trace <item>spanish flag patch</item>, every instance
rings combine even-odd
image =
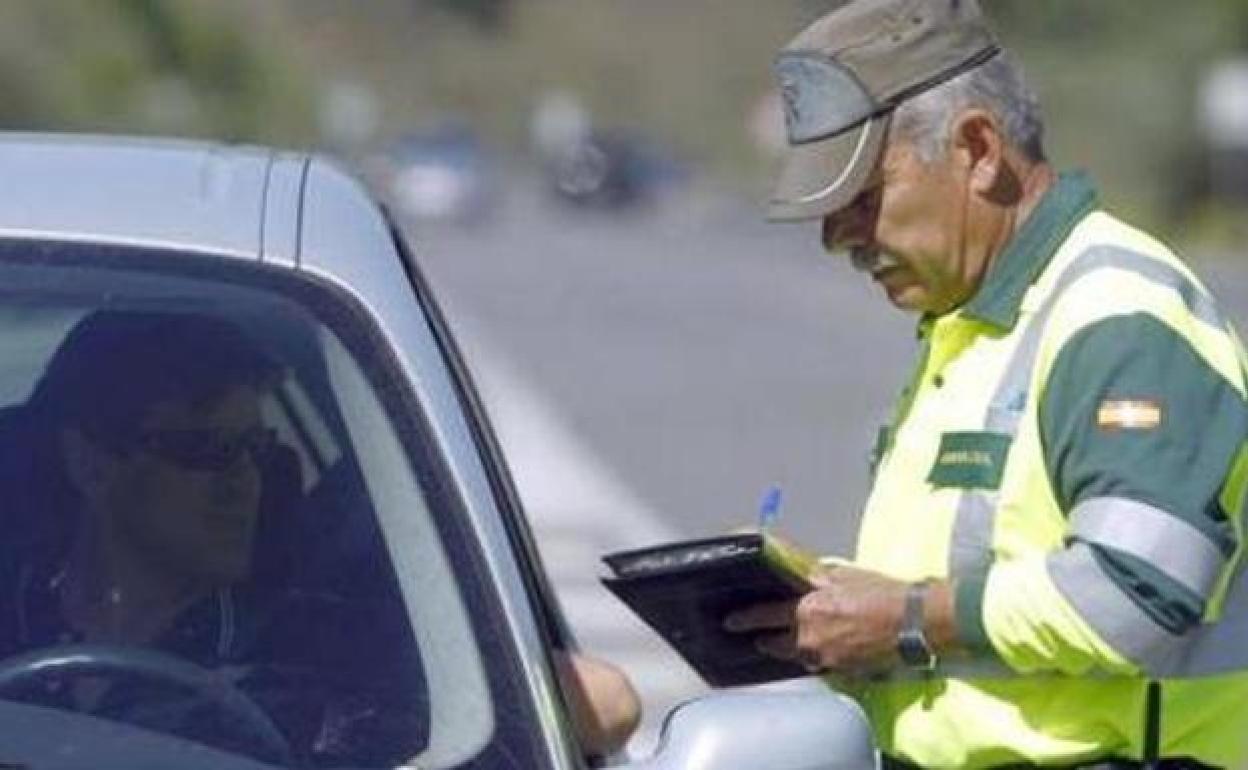
[[[1163,420],[1163,410],[1160,403],[1150,400],[1104,400],[1099,406],[1096,419],[1098,428],[1109,431],[1130,430],[1149,430],[1157,428]]]

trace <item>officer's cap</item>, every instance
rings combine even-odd
[[[853,0],[809,25],[780,52],[774,68],[782,93],[789,145],[768,208],[769,219],[796,220],[819,218],[845,207],[855,198],[879,161],[892,109],[905,100],[982,63],[997,53],[998,47],[975,0]]]

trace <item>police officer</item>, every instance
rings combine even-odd
[[[1190,767],[1242,765],[1248,755],[1248,590],[1241,566],[1243,500],[1248,474],[1245,356],[1223,313],[1188,267],[1160,242],[1105,213],[1086,175],[1056,172],[1044,156],[1040,111],[1015,62],[999,47],[973,0],[854,0],[813,23],[781,52],[776,65],[785,107],[789,149],[769,210],[776,220],[821,220],[825,247],[847,253],[897,307],[918,313],[921,350],[914,373],[878,443],[872,490],[863,515],[854,566],[828,568],[800,602],[753,606],[728,618],[729,629],[755,634],[766,651],[833,675],[861,699],[888,766],[965,767],[1027,766]]]

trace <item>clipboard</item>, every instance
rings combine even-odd
[[[722,620],[731,612],[757,603],[797,599],[809,590],[808,578],[820,565],[819,559],[771,535],[755,531],[709,538],[674,542],[641,549],[616,552],[602,557],[612,574],[601,582],[659,635],[711,686],[722,687],[754,684],[806,676],[810,673],[798,663],[775,659],[755,649],[753,635],[725,631]]]

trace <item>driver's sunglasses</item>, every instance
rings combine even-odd
[[[231,435],[215,430],[152,430],[140,432],[135,438],[134,446],[150,454],[186,470],[195,471],[222,472],[233,467],[245,453],[259,464],[273,449],[277,443],[276,430],[259,426]]]

